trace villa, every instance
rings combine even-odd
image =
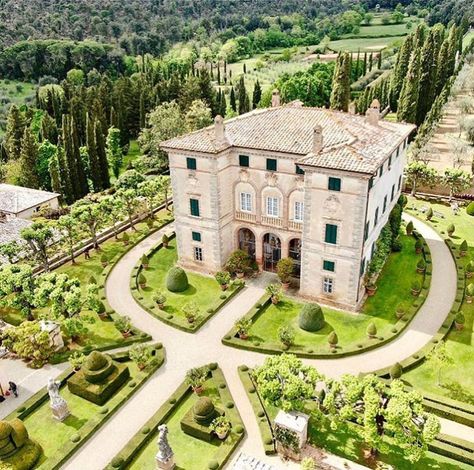
[[[355,311],[364,301],[363,275],[374,252],[378,237],[400,195],[407,142],[415,126],[381,120],[379,101],[374,101],[365,116],[318,108],[305,107],[298,101],[282,106],[277,90],[273,95],[271,108],[259,109],[227,121],[218,115],[213,126],[166,141],[161,146],[169,155],[173,193],[179,263],[185,268],[215,273],[222,268],[232,251],[240,248],[248,252],[262,270],[274,272],[278,261],[284,257],[293,258],[295,267],[294,276],[300,278],[299,295]]]

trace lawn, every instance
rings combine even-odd
[[[464,36],[463,41],[463,48],[467,47],[471,42],[473,39],[474,41],[474,31],[471,31]]]
[[[355,52],[359,50],[362,52],[378,52],[390,46],[393,42],[398,41],[404,38],[404,36],[393,36],[395,37],[377,38],[378,37],[370,38],[363,38],[343,39],[332,41],[328,44],[328,48],[336,52],[342,51]]]
[[[169,270],[177,264],[178,255],[176,247],[176,239],[172,238],[167,248],[160,248],[151,256],[148,269],[142,271],[147,280],[147,286],[136,291],[139,303],[154,306],[153,294],[159,290],[163,292],[167,299],[163,310],[154,309],[158,317],[165,317],[170,323],[187,330],[194,330],[199,327],[219,309],[218,304],[222,302],[236,290],[236,285],[231,285],[224,294],[215,278],[187,271],[189,286],[185,291],[178,293],[168,291],[166,287],[166,279]],[[188,323],[182,311],[183,306],[193,301],[199,309],[198,319],[192,324]]]
[[[377,283],[378,287],[376,295],[367,299],[360,313],[352,313],[323,307],[326,323],[322,329],[316,332],[308,332],[299,328],[297,319],[304,304],[294,298],[285,297],[278,305],[270,304],[256,320],[250,330],[250,336],[248,340],[252,343],[259,343],[262,347],[269,346],[278,346],[278,329],[283,325],[290,325],[296,332],[295,344],[290,351],[295,352],[311,349],[317,354],[329,352],[327,337],[332,330],[336,331],[339,339],[339,346],[344,351],[357,348],[359,343],[365,346],[377,343],[378,339],[367,339],[366,329],[369,323],[374,322],[377,328],[377,336],[387,338],[393,335],[392,329],[398,321],[395,312],[398,305],[403,304],[407,311],[412,302],[411,285],[415,279],[423,280],[423,275],[416,273],[416,264],[421,255],[416,255],[414,247],[415,239],[402,234],[400,238],[403,248],[401,252],[391,254],[385,265]]]
[[[437,383],[438,370],[432,363],[426,361],[414,369],[403,374],[402,378],[413,386],[423,391],[474,404],[474,374],[465,373],[474,362],[474,350],[473,346],[474,330],[474,304],[468,304],[464,302],[461,309],[464,313],[466,322],[463,331],[452,329],[448,335],[446,343],[447,349],[454,363],[441,369],[441,385]],[[431,203],[434,213],[431,224],[442,236],[446,237],[446,228],[452,222],[455,226],[455,232],[452,238],[457,247],[465,238],[469,245],[469,255],[459,260],[465,264],[474,258],[474,217],[468,216],[463,207],[458,214],[454,216],[449,206],[438,203]],[[407,208],[420,218],[426,219],[419,209],[426,208],[430,205],[427,201],[410,197]],[[474,282],[474,278],[466,282]]]

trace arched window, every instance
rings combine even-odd
[[[238,235],[239,249],[247,252],[252,259],[255,260],[256,245],[255,240],[255,236],[252,231],[246,228],[239,229]]]
[[[263,239],[263,268],[267,271],[276,272],[277,264],[281,257],[281,241],[277,235],[270,233],[266,233]]]

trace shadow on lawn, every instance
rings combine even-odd
[[[449,391],[450,393],[450,397],[456,400],[468,403],[474,405],[474,394],[472,393],[457,382],[448,382],[441,384],[441,387]]]
[[[68,427],[72,427],[76,430],[78,430],[87,423],[88,419],[81,419],[76,416],[72,415],[69,415],[64,421],[64,422]]]

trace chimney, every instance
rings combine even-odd
[[[272,107],[278,107],[281,105],[280,94],[278,89],[274,89],[272,93]]]
[[[367,121],[370,125],[377,126],[380,118],[380,102],[376,99],[374,99],[369,107],[366,112],[366,117]]]
[[[313,138],[313,148],[312,152],[314,153],[318,153],[322,151],[323,147],[323,129],[320,125],[316,125],[314,129]]]
[[[215,135],[215,139],[218,144],[223,144],[227,142],[227,140],[225,134],[225,128],[223,116],[217,115],[214,120],[215,124],[214,127]]]

